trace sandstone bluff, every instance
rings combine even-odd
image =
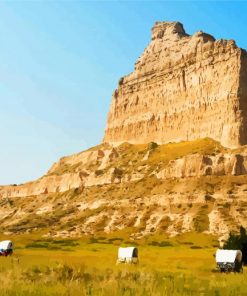
[[[152,40],[136,63],[134,72],[120,79],[118,89],[114,92],[103,143],[86,151],[62,158],[50,168],[46,175],[32,182],[18,185],[0,186],[0,210],[1,232],[6,234],[38,232],[45,236],[76,237],[83,235],[103,237],[110,233],[130,239],[143,239],[155,233],[172,236],[185,232],[195,231],[217,235],[221,240],[225,239],[230,231],[238,229],[239,225],[247,226],[247,203],[246,199],[247,185],[247,129],[246,117],[247,107],[247,56],[246,51],[237,47],[234,41],[216,40],[210,35],[200,31],[191,36],[185,33],[182,24],[175,22],[157,22],[152,29]]]
[[[161,143],[185,141],[208,137],[220,142],[224,146],[232,148],[247,144],[247,52],[237,47],[233,40],[217,40],[212,36],[200,31],[191,36],[186,33],[181,22],[157,22],[152,29],[152,40],[137,61],[133,73],[123,77],[119,80],[119,84],[113,95],[104,141],[112,143],[118,143],[126,141],[132,143],[147,143],[151,141]]]

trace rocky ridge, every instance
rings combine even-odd
[[[245,197],[247,189],[247,147],[231,150],[208,138],[196,141],[159,145],[155,143],[136,145],[125,143],[117,147],[103,144],[83,152],[63,158],[53,165],[46,175],[36,181],[20,185],[0,187],[0,194],[1,198],[0,209],[2,231],[9,233],[21,233],[43,230],[46,235],[67,237],[124,231],[129,231],[130,238],[139,239],[157,232],[172,235],[194,230],[218,235],[223,239],[228,235],[229,231],[237,228],[239,224],[247,226],[247,211]]]
[[[238,48],[234,40],[216,40],[213,36],[200,31],[191,36],[186,33],[181,22],[157,22],[152,29],[152,36],[151,41],[136,63],[134,71],[119,80],[118,88],[114,92],[108,118],[104,141],[117,144],[122,142],[139,143],[147,143],[153,141],[159,143],[186,141],[209,137],[218,141],[224,146],[233,148],[247,143],[247,104],[247,54],[245,50]]]
[[[104,145],[70,156],[61,158],[58,162],[53,165],[46,175],[35,181],[20,185],[0,186],[0,198],[15,197],[22,197],[52,193],[61,193],[81,187],[101,186],[110,184],[123,183],[129,183],[133,181],[138,181],[152,175],[161,180],[178,178],[184,178],[208,176],[235,176],[247,174],[247,150],[242,148],[240,153],[236,150],[225,149],[219,145],[218,153],[214,152],[213,155],[202,154],[199,152],[190,153],[180,157],[175,153],[175,155],[167,155],[165,161],[162,157],[162,151],[165,151],[169,145],[163,145],[159,146],[155,143],[137,146],[124,143],[122,146],[116,147],[108,145]],[[135,159],[140,166],[133,165],[133,160],[129,157],[129,162],[125,163],[122,151],[128,152],[131,146],[139,152],[141,159]],[[214,142],[208,138],[198,142],[199,146],[205,144],[205,149],[208,149]],[[152,164],[152,160],[157,152],[157,160]],[[169,144],[174,149],[176,149],[176,144]],[[156,148],[147,148],[152,144]],[[189,146],[194,146],[193,141]],[[182,143],[178,147],[186,144]]]

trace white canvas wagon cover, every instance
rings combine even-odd
[[[123,248],[125,247],[120,247],[118,250],[118,258],[134,258],[138,257],[138,251],[136,247],[129,247]]]
[[[0,244],[0,250],[9,250],[13,248],[13,245],[11,241],[9,240],[4,240],[6,241],[1,241]]]
[[[242,252],[239,250],[228,250],[218,249],[216,253],[216,262],[219,263],[227,262],[230,263],[234,263],[237,258],[238,263],[242,261]]]

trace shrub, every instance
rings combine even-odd
[[[246,230],[245,228],[241,226],[240,229],[239,234],[236,234],[230,233],[228,240],[225,243],[223,247],[225,249],[230,249],[241,250],[243,255],[243,261],[246,266],[247,262],[247,237]]]
[[[148,145],[148,150],[152,150],[158,147],[158,144],[154,142],[150,142]]]
[[[161,247],[163,247],[174,246],[168,241],[163,241],[159,242],[155,241],[151,241],[151,242],[147,244],[149,245]]]

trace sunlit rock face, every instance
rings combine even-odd
[[[159,143],[176,142],[208,137],[212,138],[218,141],[224,146],[232,148],[247,144],[247,54],[245,50],[238,48],[233,40],[217,40],[212,36],[200,31],[191,36],[186,33],[181,22],[156,22],[152,30],[152,37],[149,44],[135,64],[135,68],[132,73],[120,79],[118,87],[114,92],[110,109],[104,138],[104,142],[115,143],[127,142],[134,143],[146,143],[152,141]]]
[[[0,186],[0,233],[15,234],[37,232],[52,237],[80,237],[85,235],[102,237],[102,233],[116,232],[116,238],[121,234],[135,240],[157,233],[171,236],[192,231],[213,234],[224,240],[230,232],[238,231],[240,224],[247,229],[247,145],[247,115],[247,53],[236,46],[234,41],[216,40],[209,34],[198,32],[192,36],[187,35],[182,24],[177,22],[158,22],[153,26],[151,42],[136,63],[134,72],[120,79],[118,89],[114,92],[103,143],[97,146],[73,155],[63,157],[54,164],[45,175],[34,181],[18,185]]]

